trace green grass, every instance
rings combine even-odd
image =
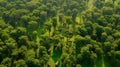
[[[54,49],[53,52],[53,53],[52,57],[55,62],[58,61],[59,61],[60,58],[62,54],[62,52]]]
[[[105,57],[102,57],[102,59],[97,59],[95,66],[96,64],[96,67],[111,67],[109,63],[105,60]]]

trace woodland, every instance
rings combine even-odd
[[[120,67],[120,0],[0,0],[0,67]]]

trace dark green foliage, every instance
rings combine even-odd
[[[120,1],[118,0],[0,0],[0,67],[120,67]]]

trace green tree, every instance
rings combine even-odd
[[[91,21],[87,21],[85,24],[85,28],[86,28],[89,35],[91,35],[93,32],[93,26]]]
[[[87,29],[83,27],[79,27],[78,30],[79,30],[79,34],[82,36],[84,36],[88,34]]]
[[[78,13],[78,9],[74,8],[72,11],[72,19],[75,23],[75,19]]]
[[[2,32],[1,39],[4,41],[8,39],[9,39],[10,35],[8,33]]]
[[[96,28],[95,28],[97,36],[97,38],[99,41],[102,34],[103,31],[104,33],[104,30],[102,26],[98,25],[96,25]]]
[[[107,38],[107,35],[104,31],[101,36],[101,42],[105,42]]]
[[[116,5],[118,6],[115,6],[115,12],[116,14],[120,14],[119,9],[120,11],[120,6],[119,8],[120,5]]]
[[[8,66],[6,67],[11,67],[12,65],[11,60],[12,62],[11,58],[6,57],[6,59],[5,57],[1,63],[2,64]]]
[[[45,47],[41,46],[40,45],[39,52],[39,57],[40,63],[42,66],[47,63],[49,59],[49,54],[48,56],[47,51]]]
[[[20,47],[22,45],[27,45],[28,46],[29,45],[29,41],[28,36],[23,36],[19,37],[18,45],[19,44],[18,46]]]
[[[43,65],[39,63],[41,62],[37,59],[35,59],[29,58],[26,63],[27,63],[28,67],[39,67]]]
[[[96,53],[93,53],[93,51],[89,51],[89,50],[91,46],[92,45],[88,45],[86,46],[81,48],[81,54],[78,55],[78,62],[81,63],[82,66],[88,66],[89,67],[90,66],[91,67],[95,64],[97,57]],[[89,63],[88,64],[88,62],[89,62]]]
[[[26,34],[27,32],[26,28],[22,27],[17,27],[17,29],[12,30],[10,33],[11,36],[17,41],[19,40],[17,39],[21,36]]]
[[[45,22],[45,21],[47,17],[47,12],[45,11],[41,11],[40,14],[41,21],[42,23]]]
[[[110,27],[105,27],[104,29],[107,34],[107,35],[111,35],[112,33],[112,28]]]
[[[15,23],[12,22],[16,21],[20,20],[21,16],[25,15],[25,14],[29,13],[29,10],[25,9],[17,9],[19,10],[13,9],[12,13],[10,13],[9,18],[10,16],[10,20],[9,20],[11,25],[15,26]],[[23,23],[19,23],[16,25],[23,25]]]
[[[104,7],[102,8],[103,14],[104,15],[112,15],[113,13],[113,8],[109,7]]]
[[[110,52],[111,48],[112,47],[110,42],[104,42],[104,48],[103,48],[105,53]]]
[[[81,48],[87,44],[89,44],[90,41],[89,41],[88,37],[84,38],[84,37],[77,35],[79,36],[76,36],[74,43],[75,43],[76,49],[76,53],[79,53]]]
[[[16,67],[28,67],[25,61],[21,59],[17,61],[14,61],[13,66]]]
[[[38,27],[38,22],[34,21],[30,21],[29,23],[28,21],[28,29],[32,30],[30,31],[37,29]]]

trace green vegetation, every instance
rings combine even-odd
[[[0,67],[120,67],[120,0],[0,0]]]

